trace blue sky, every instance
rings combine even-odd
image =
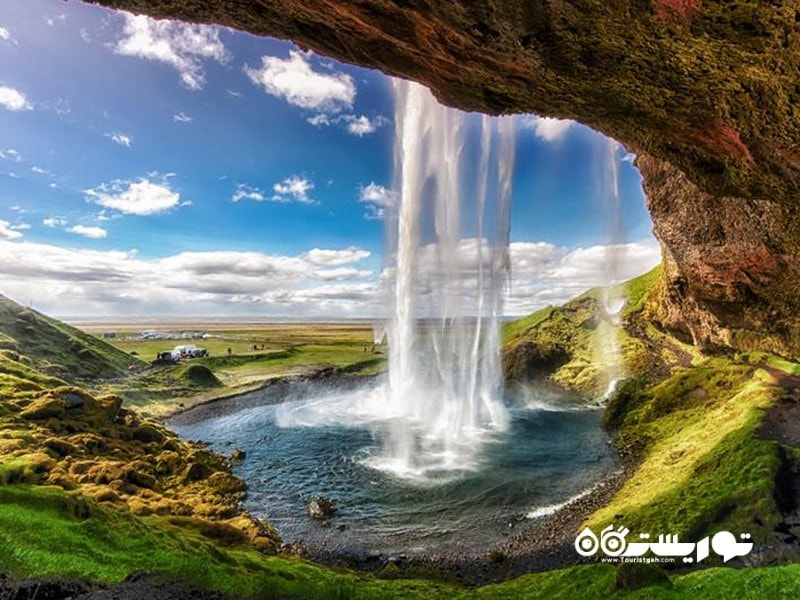
[[[290,43],[217,28],[156,21],[73,2],[54,0],[4,0],[0,10],[0,292],[57,315],[156,315],[368,316],[381,313],[379,276],[384,260],[384,224],[379,215],[392,177],[393,101],[388,77],[300,51]],[[601,264],[609,228],[597,171],[603,168],[604,137],[576,123],[518,116],[517,159],[512,207],[512,263],[515,285],[508,312],[521,314],[602,282]],[[623,271],[628,276],[644,270],[659,259],[637,172],[622,148],[618,153],[624,241],[630,245]]]

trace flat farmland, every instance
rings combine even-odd
[[[385,369],[386,347],[374,345],[373,326],[367,323],[309,323],[217,322],[210,321],[88,323],[75,321],[75,326],[146,362],[154,361],[159,353],[169,351],[179,345],[194,345],[208,350],[209,357],[182,361],[177,365],[155,366],[122,382],[110,382],[103,391],[120,394],[130,404],[146,407],[152,414],[163,414],[201,402],[251,390],[276,377],[311,374],[331,366],[353,375],[373,375]],[[192,365],[205,366],[214,377],[197,379],[197,369],[189,370]],[[152,340],[142,336],[144,332],[160,337]]]

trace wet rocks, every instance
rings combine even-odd
[[[335,503],[331,500],[321,496],[319,496],[310,500],[307,504],[307,511],[310,517],[315,519],[324,520],[332,517],[336,510]]]

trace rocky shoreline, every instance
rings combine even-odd
[[[394,554],[388,555],[339,546],[333,548],[308,546],[300,542],[288,546],[287,550],[310,560],[333,567],[342,567],[370,572],[382,577],[430,577],[469,586],[476,586],[498,582],[525,574],[547,571],[592,562],[574,551],[574,540],[582,523],[599,508],[608,503],[635,469],[635,464],[630,461],[602,479],[586,493],[568,502],[554,512],[541,518],[509,524],[521,530],[504,543],[487,547],[486,552],[480,555],[459,552],[457,548],[451,553]]]

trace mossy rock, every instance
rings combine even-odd
[[[148,423],[145,423],[134,429],[132,433],[133,439],[145,443],[159,443],[163,442],[165,437],[163,432],[153,425]]]
[[[33,402],[19,414],[21,418],[31,420],[45,420],[53,418],[61,418],[65,416],[66,410],[64,401],[59,398],[50,395],[46,395]]]
[[[207,366],[200,364],[191,364],[179,370],[175,373],[179,379],[193,386],[208,388],[215,387],[219,387],[223,385],[220,381]]]

